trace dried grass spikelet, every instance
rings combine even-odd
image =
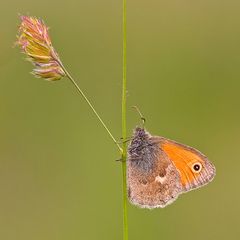
[[[36,77],[40,77],[52,81],[59,80],[66,75],[62,67],[60,59],[57,53],[53,47],[51,41],[50,36],[49,38],[48,28],[41,19],[38,19],[34,17],[26,16],[21,16],[21,23],[19,27],[18,33],[17,40],[16,44],[19,45],[23,52],[27,55],[27,59],[31,61],[35,67],[32,72]]]

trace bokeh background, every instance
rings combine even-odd
[[[43,18],[51,28],[50,32],[54,45],[66,66],[89,97],[116,137],[121,138],[121,90],[122,62],[121,17],[122,1],[98,0],[85,1],[81,0],[53,1],[8,0],[1,4],[0,25],[0,211],[0,240],[73,240],[80,239],[95,240],[122,239],[122,223],[121,164],[114,161],[119,158],[117,149],[82,99],[67,79],[52,83],[36,78],[29,74],[32,68],[31,64],[25,61],[18,48],[13,48],[16,33],[19,22],[18,14],[29,14]],[[131,109],[131,105],[138,105],[147,119],[147,128],[151,133],[164,136],[198,148],[207,155],[216,166],[217,175],[214,181],[206,187],[183,195],[173,204],[164,209],[158,209],[151,211],[129,205],[129,228],[130,240],[148,239],[152,240],[229,239],[239,239],[240,192],[239,188],[240,174],[239,142],[240,127],[240,2],[236,0],[168,1],[158,0],[129,0],[127,12],[128,50],[128,136],[139,122],[139,116]]]

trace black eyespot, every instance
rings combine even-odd
[[[197,171],[200,169],[200,166],[197,164],[194,165],[194,170]]]
[[[199,163],[195,163],[192,167],[193,171],[196,172],[200,172],[202,167],[203,166]]]

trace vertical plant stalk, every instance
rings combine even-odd
[[[127,154],[127,145],[126,140],[127,136],[126,117],[126,93],[127,87],[126,89],[127,83],[126,75],[127,69],[126,46],[127,42],[127,38],[126,33],[127,35],[126,28],[126,0],[123,0],[123,13],[122,11],[123,20],[122,24],[123,24],[122,28],[123,36],[123,64],[122,95],[122,135],[123,141],[122,150],[122,176],[123,206],[123,240],[128,240],[128,221],[127,200],[127,181],[126,176],[127,176],[126,172],[127,168],[126,164]]]

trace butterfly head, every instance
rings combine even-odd
[[[136,139],[136,137],[139,138],[144,139],[149,137],[149,133],[144,130],[146,129],[137,126],[134,130],[134,134],[133,134]]]

